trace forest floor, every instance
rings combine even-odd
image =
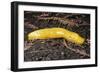
[[[24,14],[24,61],[44,61],[57,60],[61,60],[78,59],[86,59],[90,58],[90,15],[88,14],[83,14],[67,13],[59,13],[43,12],[35,12],[25,11]],[[45,39],[43,40],[39,39],[30,41],[27,39],[27,35],[31,32],[39,29],[48,28],[52,28],[54,27],[58,27],[70,30],[71,31],[78,33],[79,35],[85,38],[85,40],[84,44],[80,45],[78,45],[74,43],[67,41],[66,40],[62,38],[52,39]]]

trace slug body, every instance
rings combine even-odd
[[[34,31],[28,34],[28,40],[40,39],[44,39],[55,38],[62,38],[66,39],[66,40],[76,44],[83,44],[85,40],[85,39],[78,34],[74,32],[70,31],[66,29],[60,28],[44,28],[46,29],[42,29]]]

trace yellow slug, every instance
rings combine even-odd
[[[85,40],[85,39],[78,34],[76,33],[63,28],[46,28],[44,29],[40,29],[32,32],[28,34],[28,40],[40,39],[44,39],[55,38],[64,38],[66,40],[76,44],[83,44]]]

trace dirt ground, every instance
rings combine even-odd
[[[24,14],[24,61],[45,61],[56,60],[79,59],[86,59],[90,58],[90,16],[89,14],[85,14],[69,13],[61,13],[45,12],[37,12],[25,11]],[[81,45],[78,45],[74,43],[67,41],[66,40],[62,38],[52,39],[43,39],[45,40],[38,39],[29,41],[27,37],[27,36],[30,32],[40,29],[47,28],[51,28],[53,27],[59,27],[64,28],[77,33],[81,36],[85,38],[85,42]]]

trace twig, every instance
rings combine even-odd
[[[75,23],[71,20],[63,18],[57,17],[40,17],[37,19],[44,20],[57,20],[61,23],[63,24],[67,24],[72,25],[72,26],[76,24],[77,23]]]
[[[24,44],[24,50],[28,50],[29,49],[33,46],[33,42],[37,41],[36,40],[33,40],[29,41],[25,41]]]
[[[89,57],[91,56],[84,51],[85,50],[73,49],[67,45],[65,40],[64,39],[63,43],[66,47],[68,49],[76,53],[80,53],[78,54]]]
[[[26,40],[24,43],[24,50],[28,50],[32,45],[31,41],[29,44]]]
[[[27,22],[24,24],[27,28],[36,29],[37,29],[39,28],[34,25]]]

